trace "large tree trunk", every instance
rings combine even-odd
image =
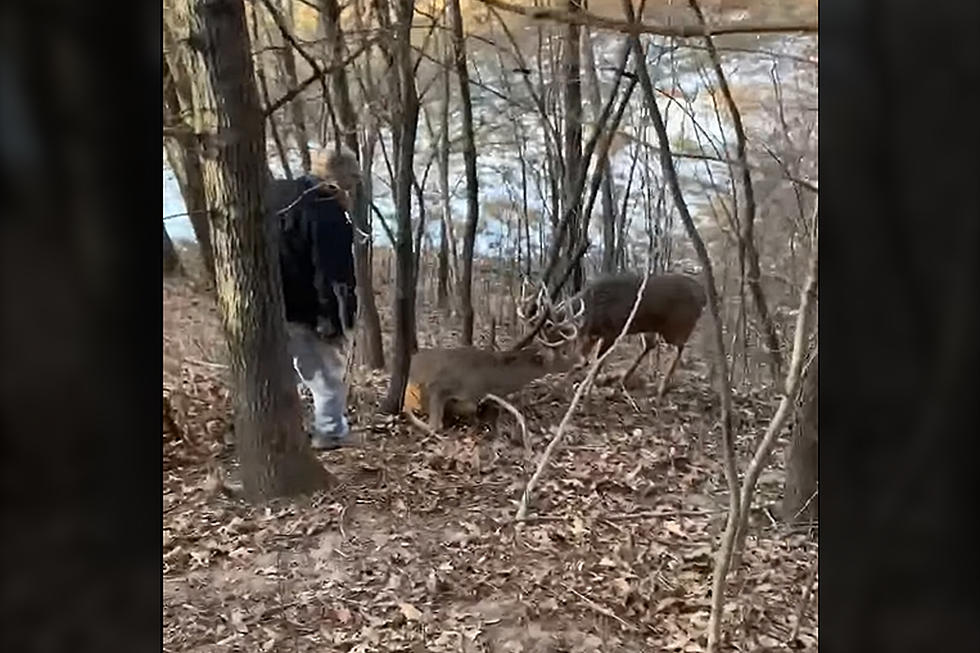
[[[190,34],[183,34],[192,88],[194,124],[205,151],[202,161],[205,195],[212,223],[219,309],[227,342],[235,391],[235,441],[246,495],[253,500],[306,493],[324,486],[330,477],[316,459],[302,428],[299,398],[287,357],[280,272],[275,244],[278,237],[275,222],[264,219],[262,197],[267,179],[263,119],[254,80],[242,0],[180,0]]]
[[[565,123],[564,134],[564,174],[562,180],[563,215],[571,209],[574,213],[569,221],[566,255],[569,264],[573,264],[571,279],[573,292],[578,292],[584,284],[583,268],[580,262],[572,263],[581,240],[588,237],[582,231],[581,209],[582,201],[580,192],[576,187],[582,160],[582,104],[580,70],[580,25],[570,21],[566,27],[563,58],[564,104]],[[567,0],[567,9],[570,14],[580,12],[582,5],[582,0]]]
[[[608,155],[600,159],[598,163],[602,171],[601,192],[602,226],[603,239],[602,262],[602,271],[606,273],[616,272],[616,230],[614,200],[610,165]],[[592,120],[598,121],[603,108],[594,53],[594,46],[589,28],[585,28],[583,32],[585,63],[585,72],[588,83],[589,100],[591,107]]]
[[[200,161],[196,148],[191,139],[179,139],[175,137],[164,137],[164,147],[168,163],[175,176],[197,241],[201,259],[209,282],[214,282],[214,261],[204,193]],[[163,67],[164,80],[163,84],[165,117],[176,122],[177,117],[182,115],[182,107],[185,111],[190,108],[190,87],[185,73],[175,74],[169,61],[165,61]]]
[[[177,252],[164,224],[163,229],[163,272],[165,276],[178,276],[184,274],[184,271]]]
[[[803,382],[800,401],[796,413],[790,444],[786,452],[786,476],[781,513],[784,520],[791,523],[814,521],[818,513],[818,380],[817,357],[815,356]]]
[[[475,241],[478,224],[478,182],[476,166],[476,152],[473,125],[473,114],[466,57],[466,49],[459,0],[450,0],[448,6],[453,40],[454,62],[458,78],[462,111],[463,151],[467,189],[467,220],[463,238],[463,251],[462,272],[459,285],[460,305],[463,320],[461,335],[461,344],[469,346],[473,343],[474,315],[472,300],[472,275]]]
[[[387,413],[398,414],[401,409],[415,337],[414,311],[415,293],[414,263],[411,222],[414,172],[414,150],[419,112],[419,101],[415,84],[413,58],[410,38],[414,4],[413,0],[397,0],[396,15],[397,24],[392,52],[395,69],[390,73],[391,96],[397,104],[394,112],[392,132],[396,159],[395,200],[397,218],[396,267],[397,271],[394,306],[394,325],[392,378],[383,408]]]
[[[355,233],[354,253],[358,290],[358,300],[361,318],[365,360],[368,366],[374,369],[382,369],[385,365],[380,318],[376,304],[370,256],[371,241]],[[355,154],[359,153],[357,133],[357,116],[352,103],[345,68],[337,67],[332,69],[330,76],[333,96],[345,145]],[[321,20],[324,27],[326,41],[334,63],[342,61],[345,54],[344,35],[340,25],[340,7],[337,0],[321,0]],[[363,181],[356,188],[356,197],[351,217],[356,229],[366,234],[371,234],[369,215],[371,198],[369,191],[370,186]],[[370,176],[370,168],[362,161],[362,167],[365,171],[365,177]]]

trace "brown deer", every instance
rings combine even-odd
[[[514,351],[489,351],[472,347],[423,349],[412,357],[403,408],[406,413],[424,409],[428,414],[429,427],[434,430],[441,428],[447,408],[455,415],[470,416],[475,414],[480,403],[489,392],[502,397],[521,389],[532,381],[547,374],[566,371],[572,368],[575,361],[547,347],[530,348]]]
[[[633,273],[619,273],[598,278],[588,283],[582,291],[553,307],[549,306],[547,293],[540,290],[532,306],[536,314],[541,309],[549,311],[537,340],[548,347],[562,348],[569,343],[576,345],[576,368],[581,367],[598,339],[602,339],[600,356],[610,347],[628,319],[642,281],[641,275]],[[658,397],[662,397],[689,338],[698,321],[706,303],[706,295],[699,281],[689,275],[670,273],[652,276],[648,280],[639,306],[627,334],[643,334],[644,348],[621,377],[624,383],[647,354],[656,346],[658,334],[668,343],[675,347],[675,352],[667,372],[659,384]]]

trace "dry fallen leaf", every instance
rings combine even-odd
[[[340,607],[335,609],[335,615],[338,620],[343,624],[349,623],[352,617],[352,613],[345,607]]]
[[[245,624],[245,613],[241,610],[235,607],[230,614],[230,621],[232,626],[239,632],[243,633],[247,632],[247,628]]]
[[[412,605],[405,602],[398,603],[398,605],[405,618],[410,621],[417,621],[421,619],[422,613]]]
[[[617,578],[612,583],[614,590],[619,597],[624,599],[630,595],[632,588],[629,582],[623,578]]]

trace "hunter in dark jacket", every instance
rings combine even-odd
[[[279,253],[290,356],[301,381],[313,394],[314,412],[312,443],[316,448],[333,448],[342,444],[349,432],[346,410],[346,390],[343,379],[345,359],[343,353],[347,335],[354,326],[357,310],[356,285],[353,256],[353,227],[347,214],[351,193],[360,177],[356,159],[349,151],[320,153],[315,160],[312,175],[293,180],[270,180],[266,194],[267,213],[279,230]]]

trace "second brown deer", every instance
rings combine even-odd
[[[428,413],[429,428],[433,430],[441,428],[446,410],[458,415],[474,415],[479,404],[489,393],[503,397],[519,390],[532,381],[548,374],[568,371],[576,363],[573,359],[547,347],[535,347],[514,351],[490,351],[471,347],[422,349],[412,357],[403,407],[406,413],[420,408]]]
[[[602,355],[613,343],[628,319],[642,282],[642,277],[634,273],[620,273],[600,277],[588,283],[582,291],[553,307],[548,304],[547,292],[538,292],[534,311],[546,310],[549,314],[537,340],[548,347],[562,348],[570,344],[576,348],[577,367],[581,367],[598,340],[603,339],[598,355]],[[658,387],[658,396],[662,397],[681,357],[684,348],[700,317],[706,302],[706,295],[700,282],[689,275],[670,273],[649,276],[635,316],[626,334],[643,334],[644,348],[621,377],[626,381],[644,358],[657,344],[657,335],[675,348],[671,362]]]

